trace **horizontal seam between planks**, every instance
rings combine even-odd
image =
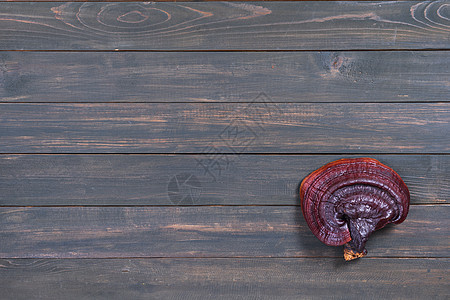
[[[7,104],[81,104],[85,105],[92,104],[250,104],[248,103],[257,104],[267,104],[267,102],[245,101],[216,101],[212,100],[208,101],[12,101],[2,101],[0,98],[0,105]],[[271,101],[270,104],[409,104],[437,104],[441,103],[443,104],[450,103],[450,100],[432,100],[428,101],[422,100],[398,101],[400,100],[388,101],[385,100],[381,101],[372,101],[332,101],[334,102],[326,101]]]
[[[201,53],[208,52],[216,52],[220,53],[229,52],[421,52],[430,51],[434,52],[441,51],[450,51],[450,48],[396,48],[388,49],[390,48],[377,49],[373,48],[361,49],[354,49],[351,48],[347,49],[287,49],[283,50],[275,49],[176,49],[178,50],[172,49],[87,49],[83,50],[67,49],[0,49],[0,52],[86,52],[84,53],[93,52],[150,52],[154,52],[158,53],[163,52],[175,53],[190,52],[197,52]]]
[[[33,257],[0,257],[0,259],[35,260],[111,260],[134,259],[156,260],[161,259],[185,259],[190,260],[201,259],[215,259],[219,260],[234,259],[276,259],[280,260],[285,259],[331,259],[342,258],[342,256],[286,256],[282,257],[260,256],[232,256],[228,257],[218,256],[213,256],[209,257],[207,256],[199,257],[177,256],[172,257],[142,256],[136,257],[132,256],[130,257],[87,257],[79,258],[75,257],[59,258]],[[363,260],[374,259],[440,259],[449,259],[450,257],[446,256],[442,257],[436,256],[427,256],[423,257],[411,256],[412,257],[404,256],[389,256],[369,257],[365,256]]]
[[[362,1],[373,2],[373,0],[343,0],[345,1],[339,0],[258,0],[228,0],[228,2],[275,2],[279,1],[290,2],[300,2],[305,1],[312,2],[310,1],[319,2],[360,2]],[[110,0],[106,1],[102,0],[74,0],[71,2],[125,2],[123,3],[130,2],[142,2],[142,0]],[[60,1],[42,0],[2,0],[0,3],[5,2],[11,3],[12,2],[58,2]],[[151,2],[198,2],[198,0],[182,0],[184,1],[176,0],[155,0]],[[202,2],[223,2],[223,0],[202,0]],[[397,2],[404,2],[402,1],[412,2],[409,0],[397,0]]]
[[[294,153],[279,153],[275,152],[261,153],[241,153],[237,154],[224,152],[225,153],[215,153],[220,155],[241,156],[322,156],[330,156],[343,155],[354,156],[361,155],[365,156],[369,155],[384,156],[390,155],[403,156],[401,155],[410,156],[445,156],[450,155],[450,153],[410,153],[392,152],[394,153],[386,152],[344,152],[346,153],[338,152],[322,152],[324,153],[316,152]],[[143,152],[139,153],[106,153],[97,152],[93,153],[85,152],[71,152],[63,153],[41,152],[37,153],[27,152],[0,152],[0,155],[70,155],[119,155],[162,156],[207,156],[211,154],[207,153],[196,152],[188,153],[168,153],[164,152],[160,153],[157,152],[153,153],[147,153]]]
[[[209,204],[187,205],[132,205],[126,204],[128,205],[0,205],[0,208],[108,208],[135,208],[155,208],[159,207],[164,208],[194,207],[212,207],[210,208],[219,207],[300,207],[300,205],[272,204],[239,204],[221,205],[215,204],[213,205]],[[416,204],[410,204],[410,206],[425,207],[434,206],[439,207],[446,206],[450,206],[450,203],[418,203]]]

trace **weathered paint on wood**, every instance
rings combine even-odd
[[[312,259],[296,258],[278,259],[253,258],[249,259],[234,259],[62,259],[54,260],[50,259],[26,260],[16,259],[0,260],[0,287],[4,298],[21,300],[36,299],[210,299],[386,299],[448,299],[450,295],[448,282],[450,263],[449,258],[435,259],[375,259],[365,258],[349,263],[343,263],[341,259],[330,258]]]
[[[341,104],[333,103],[304,104],[294,103],[266,103],[239,103],[225,104],[203,103],[174,103],[169,106],[164,103],[142,104],[138,103],[62,104],[26,104],[6,103],[0,104],[0,152],[5,153],[204,153],[216,152],[225,153],[360,153],[442,153],[450,151],[449,137],[450,125],[450,103],[361,104],[345,103]]]
[[[448,0],[441,1],[315,2],[99,3],[24,2],[0,4],[0,50],[70,50],[66,52],[0,52],[0,102],[25,102],[0,105],[0,153],[29,153],[34,155],[0,154],[0,205],[29,205],[54,207],[0,207],[0,258],[0,298],[13,299],[274,299],[324,298],[355,299],[449,299],[449,156],[450,109],[447,103],[429,104],[425,102],[449,102],[448,50],[450,45]],[[376,232],[368,243],[369,257],[344,264],[341,248],[322,245],[310,232],[303,219],[295,192],[304,176],[326,162],[353,154],[369,154],[396,169],[411,189],[413,207],[405,223]],[[78,104],[74,102],[151,102],[155,103]],[[148,50],[157,52],[110,52],[116,50]],[[90,155],[81,153],[122,153],[127,155]],[[269,50],[277,52],[254,52],[226,50]],[[197,155],[169,155],[173,153],[201,153]],[[76,207],[57,207],[53,205],[81,205]],[[27,102],[48,102],[36,106]],[[394,104],[360,102],[400,102]],[[281,50],[317,50],[286,52]],[[285,153],[312,155],[281,155]],[[133,153],[157,155],[128,155]]]
[[[5,102],[240,102],[265,101],[256,96],[264,91],[275,102],[368,102],[449,101],[450,87],[450,53],[446,51],[417,52],[405,51],[367,52],[176,52],[0,52],[0,101]]]
[[[310,173],[324,164],[345,157],[360,157],[354,155],[212,155],[0,155],[0,205],[195,205],[299,205],[298,192],[299,183]],[[410,191],[412,204],[450,203],[450,155],[369,155],[392,168],[404,179]]]
[[[299,206],[242,206],[228,207],[189,206],[191,207],[42,207],[20,208],[0,208],[0,241],[0,258],[84,258],[127,257],[266,257],[342,257],[342,247],[332,247],[324,245],[311,233],[304,220]],[[369,252],[368,257],[448,257],[449,249],[450,205],[428,205],[426,206],[412,206],[407,219],[401,224],[382,229],[372,235],[366,247]]]
[[[78,3],[48,2],[2,3],[2,13],[0,19],[0,50],[31,50],[35,49],[50,50],[104,50],[127,49],[162,50],[256,50],[289,50],[310,49],[314,50],[339,49],[441,49],[450,47],[447,1],[418,1],[353,2],[302,1],[298,2],[261,2],[241,3],[237,2],[169,3],[144,2],[140,3]]]

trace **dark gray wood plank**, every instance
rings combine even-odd
[[[370,52],[209,52],[205,53],[195,52],[114,52],[0,52],[0,101],[5,102],[191,102],[246,102],[259,101],[256,95],[264,91],[275,102],[311,102],[430,101],[449,101],[450,87],[450,53],[445,51],[419,52],[404,51]]]
[[[446,299],[450,297],[448,280],[449,274],[449,259],[362,259],[348,263],[333,258],[311,259],[300,258],[278,259],[257,259],[99,259],[80,260],[76,259],[54,260],[50,259],[26,260],[14,259],[0,260],[0,287],[4,298],[11,299],[184,299],[381,299]]]
[[[166,205],[300,205],[297,194],[299,184],[307,175],[324,164],[345,157],[359,157],[354,155],[212,155],[0,155],[0,205]],[[449,203],[450,195],[450,155],[370,155],[398,172],[410,189],[412,204]]]
[[[255,49],[264,50],[293,50],[374,49],[435,49],[450,48],[447,0],[427,2],[408,1],[364,2],[329,2],[319,1],[238,3],[240,2],[166,3],[145,2],[141,3],[79,3],[47,2],[3,3],[0,20],[0,49],[9,50],[53,50],[96,50],[133,49],[156,50],[184,50],[188,49],[241,50]]]
[[[225,104],[203,103],[142,104],[138,103],[78,104],[20,104],[6,103],[0,104],[0,152],[5,153],[208,153],[214,152],[227,153],[372,153],[443,153],[449,151],[450,103],[360,104],[347,103],[343,104],[320,103],[316,104],[278,103],[241,103]]]
[[[304,220],[299,206],[193,206],[188,207],[56,207],[0,208],[0,258],[79,258],[136,257],[295,257],[343,257],[343,247],[332,247],[324,245],[311,233]],[[407,219],[404,223],[379,230],[372,235],[367,245],[370,257],[448,257],[449,251],[450,206],[446,205],[412,206]]]

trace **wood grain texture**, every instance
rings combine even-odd
[[[205,53],[193,52],[114,52],[0,52],[0,102],[157,102],[247,102],[258,101],[255,96],[264,90],[274,102],[311,102],[436,101],[449,101],[450,87],[450,53],[445,51],[419,52],[404,51],[386,52],[368,52],[209,52]]]
[[[253,258],[249,259],[103,259],[80,260],[76,259],[54,260],[49,259],[27,260],[16,259],[0,260],[0,286],[3,296],[10,299],[130,299],[296,299],[448,299],[450,295],[448,281],[450,263],[449,259],[372,259],[366,258],[349,263],[334,258],[310,259],[295,258],[283,259],[269,259]]]
[[[444,153],[450,150],[449,138],[450,124],[450,103],[364,104],[328,104],[266,103],[243,103],[224,104],[202,103],[174,103],[169,106],[163,103],[143,104],[136,103],[90,104],[20,104],[6,103],[0,104],[0,152],[5,153],[209,153],[213,152],[226,153],[349,153]]]
[[[144,2],[140,3],[77,3],[47,2],[3,3],[0,19],[1,50],[103,50],[126,49],[161,50],[259,50],[394,49],[446,49],[450,46],[448,1],[444,1],[344,2],[303,1],[299,2],[263,2],[241,3],[237,2],[169,3]]]
[[[450,109],[449,96],[450,1],[371,1],[151,2],[18,2],[0,1],[0,287],[2,299],[389,299],[449,299],[450,157]],[[413,204],[406,222],[377,231],[368,241],[368,257],[348,263],[343,262],[342,247],[327,247],[312,235],[303,218],[296,191],[303,177],[323,164],[344,157],[360,157],[368,154],[395,169],[409,185]]]
[[[0,155],[0,205],[14,205],[18,206],[41,205],[299,205],[298,192],[299,183],[310,173],[324,164],[345,157],[360,157],[353,155],[240,155],[55,155]],[[370,155],[393,168],[404,180],[411,192],[411,204],[442,204],[449,203],[450,195],[450,155]]]
[[[192,207],[42,207],[20,208],[0,208],[0,241],[0,258],[91,258],[136,257],[323,257],[343,257],[343,247],[331,247],[321,243],[311,232],[305,222],[299,206],[244,206],[228,207],[190,206]],[[412,206],[405,222],[382,229],[372,235],[367,245],[370,257],[448,257],[450,246],[448,238],[450,225],[450,206],[446,205]]]

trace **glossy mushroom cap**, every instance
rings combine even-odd
[[[398,224],[404,221],[408,213],[410,198],[408,188],[398,174],[390,168],[371,158],[357,158],[353,159],[343,159],[332,162],[316,170],[304,179],[300,188],[300,195],[302,212],[310,229],[319,240],[328,245],[337,246],[346,244],[344,258],[349,260],[363,256],[367,253],[365,249],[365,243],[372,232],[381,228],[390,223]]]

